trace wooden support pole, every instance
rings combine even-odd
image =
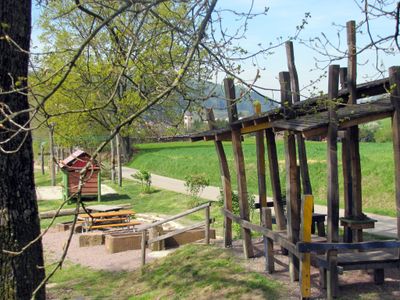
[[[266,179],[266,175],[265,156],[264,135],[264,131],[260,131],[256,132],[256,146],[257,164],[258,186],[259,195],[260,213],[260,223],[262,220],[262,209],[263,207],[267,207],[267,202]]]
[[[115,161],[115,144],[114,139],[111,139],[110,144],[110,156],[111,174],[111,179],[114,184],[116,182],[116,178]]]
[[[302,212],[301,235],[301,241],[306,242],[311,242],[312,213],[313,209],[313,195],[304,195],[301,208]],[[311,253],[307,253],[303,255],[300,266],[300,279],[301,293],[302,299],[310,298],[311,294],[311,276],[310,272],[311,262]]]
[[[224,201],[224,208],[232,213],[232,191],[231,178],[228,164],[226,156],[223,145],[221,141],[214,141],[215,146],[219,162],[219,166],[223,191]],[[224,247],[232,247],[232,220],[226,216],[224,216]],[[210,130],[216,129],[215,120],[212,108],[211,110],[207,110],[207,118]]]
[[[362,216],[362,206],[361,177],[361,168],[359,148],[359,135],[358,126],[349,127],[349,142],[351,163],[352,185],[352,206],[353,210],[352,213],[353,217],[358,218]],[[357,104],[357,95],[356,84],[357,72],[356,49],[356,36],[355,21],[350,21],[346,23],[347,29],[347,35],[348,51],[349,55],[348,60],[348,68],[347,87],[349,91],[349,104]],[[362,229],[357,229],[353,231],[353,240],[356,242],[362,242]]]
[[[210,234],[209,236],[210,230],[210,206],[207,206],[205,209],[205,244],[209,245],[210,243]]]
[[[307,155],[306,150],[305,141],[301,133],[296,134],[297,147],[299,159],[302,184],[303,194],[312,194],[312,190],[307,160]],[[292,102],[295,103],[300,101],[300,92],[298,76],[297,71],[295,65],[295,61],[293,44],[290,40],[285,43],[286,48],[287,60],[290,78],[291,88]]]
[[[147,240],[146,242],[147,236],[147,230],[143,230],[142,232],[141,239],[141,266],[143,267],[145,265],[146,259],[146,248]]]
[[[54,158],[55,160],[54,145],[54,123],[51,123],[49,126],[49,143],[50,157],[49,161],[50,165],[51,183],[52,187],[56,185],[56,177],[55,163]]]
[[[328,208],[328,242],[339,242],[339,195],[338,172],[337,144],[338,130],[338,122],[335,103],[329,103],[329,120],[327,142],[327,154],[328,176],[327,180],[328,192],[327,198]],[[329,267],[327,271],[327,296],[329,300],[337,296],[338,281],[337,264],[337,250],[332,250],[327,252],[327,259]],[[336,65],[330,65],[329,70],[328,99],[333,101],[338,95],[339,71],[340,66]]]
[[[41,142],[40,147],[40,154],[41,160],[40,158],[41,164],[41,172],[43,176],[45,174],[45,170],[44,165],[45,167],[44,156],[44,144],[45,143]]]
[[[122,184],[122,170],[121,153],[121,145],[120,136],[118,133],[115,137],[116,143],[116,151],[117,159],[118,177],[118,184],[121,188]]]
[[[266,263],[266,269],[264,270],[270,274],[271,274],[275,271],[274,264],[273,241],[273,240],[265,236],[263,236],[263,240],[264,248]],[[271,230],[272,230],[272,218],[271,209],[266,207],[262,207],[261,209],[260,207],[262,219],[262,226]]]
[[[397,218],[397,229],[398,239],[400,239],[400,67],[396,66],[389,69],[389,76],[391,91],[391,102],[394,108],[394,111],[392,119],[392,133],[393,137],[394,159],[395,181],[395,191]]]
[[[238,192],[240,215],[242,219],[249,221],[250,219],[248,197],[246,177],[245,170],[245,166],[240,129],[234,129],[232,132],[232,145],[237,175]],[[237,109],[235,101],[235,90],[232,78],[228,78],[224,80],[225,93],[228,103],[228,115],[230,122],[237,120]],[[243,247],[245,258],[249,258],[254,256],[251,235],[251,231],[247,228],[242,227]]]
[[[348,74],[347,69],[346,67],[342,67],[341,69],[340,67],[339,73],[340,85],[341,89],[343,89],[347,88],[347,78]]]
[[[298,199],[298,192],[299,188],[298,184],[298,173],[296,153],[295,135],[289,132],[285,132],[285,136],[284,140],[285,148],[286,178],[286,192],[287,214],[287,232],[289,241],[295,244],[299,241],[300,225],[300,212],[301,210],[300,199]],[[281,100],[283,105],[287,104],[291,106],[290,87],[290,76],[288,72],[280,72],[279,77],[281,93]],[[289,258],[289,269],[291,281],[297,281],[299,277],[299,260],[294,255],[290,253]]]
[[[286,229],[286,219],[284,214],[284,210],[282,200],[281,187],[280,180],[278,159],[275,139],[275,135],[272,129],[266,129],[266,137],[268,156],[268,162],[270,174],[271,184],[273,196],[274,209],[276,221],[277,229],[282,230]]]

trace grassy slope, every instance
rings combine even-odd
[[[216,153],[212,142],[185,143],[179,142],[172,143],[158,143],[137,145],[139,152],[128,166],[150,171],[162,175],[183,179],[189,174],[203,174],[210,179],[210,185],[221,186]],[[392,143],[360,143],[363,181],[363,203],[365,211],[388,215],[395,216],[394,186],[393,152]],[[326,204],[326,142],[307,142],[307,150],[313,193],[316,198],[316,203]],[[254,139],[248,137],[243,144],[246,166],[246,173],[250,192],[257,193],[256,151]],[[277,144],[282,188],[284,192],[284,162],[283,141],[279,140]],[[224,143],[234,185],[236,185],[236,176],[234,172],[232,149],[229,143]],[[267,183],[268,193],[271,197],[271,191],[269,177]],[[341,161],[338,169],[341,175]],[[340,178],[341,190],[342,194],[342,178]],[[339,158],[342,156],[339,150]]]
[[[48,289],[48,293],[55,296],[59,299],[73,299],[89,295],[91,299],[211,299],[215,298],[234,299],[274,299],[278,298],[285,299],[288,291],[279,283],[267,278],[261,274],[247,271],[243,266],[242,260],[231,255],[228,251],[213,246],[195,245],[186,245],[167,257],[148,264],[143,271],[110,273],[112,272],[96,271],[75,265],[67,265],[52,278]]]

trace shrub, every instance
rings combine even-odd
[[[148,171],[144,170],[141,170],[137,172],[131,176],[141,182],[142,190],[145,193],[150,193],[151,191],[151,175]]]
[[[239,197],[237,193],[233,191],[232,194],[232,213],[235,215],[240,215]],[[252,194],[248,194],[248,200],[250,212],[250,219],[251,217],[252,219],[255,208],[255,196]],[[233,221],[232,228],[235,235],[234,237],[239,239],[242,238],[242,233],[240,225]],[[223,207],[224,207],[224,197],[222,189],[220,191],[220,195],[218,199],[218,206]]]
[[[209,185],[209,180],[203,175],[190,175],[185,177],[185,187],[187,191],[191,196],[192,200],[189,204],[190,207],[194,207],[198,205],[199,203],[199,197],[200,193],[204,190],[205,187]]]

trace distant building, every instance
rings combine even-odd
[[[187,111],[186,111],[184,115],[184,125],[186,129],[186,130],[190,130],[192,128],[193,122],[193,116],[191,112]]]

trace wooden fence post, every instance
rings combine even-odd
[[[54,123],[51,123],[49,126],[49,141],[50,163],[51,182],[51,185],[54,186],[56,185],[55,168],[54,155],[55,157],[54,148],[54,136],[53,138],[54,132]]]
[[[245,165],[243,151],[241,141],[241,136],[240,129],[232,129],[232,145],[236,169],[237,175],[240,215],[242,219],[249,221],[250,214],[249,210],[247,186],[245,170]],[[225,93],[227,100],[229,123],[236,121],[238,117],[237,113],[237,109],[235,101],[235,89],[233,79],[227,77],[224,81]],[[251,237],[251,231],[247,228],[242,227],[243,245],[244,255],[246,259],[254,256]]]
[[[273,241],[273,240],[265,236],[263,236],[264,249],[266,262],[266,269],[264,270],[270,274],[271,274],[275,271],[274,264]],[[272,229],[272,218],[271,209],[266,207],[261,207],[263,208],[260,208],[262,216],[262,226],[268,228],[268,229]]]
[[[296,146],[294,133],[289,132],[285,132],[284,142],[285,146],[286,179],[286,192],[287,214],[287,229],[288,239],[294,244],[299,241],[300,225],[300,216],[301,206],[299,202],[298,195],[299,186],[298,185],[298,173],[296,153]],[[290,108],[292,102],[290,94],[290,76],[288,72],[279,72],[279,79],[281,88],[281,97],[282,105]],[[297,281],[299,274],[299,261],[297,257],[291,253],[289,253],[289,269],[291,281]]]
[[[111,179],[114,184],[116,181],[115,160],[115,144],[114,139],[111,139],[110,144],[110,156],[111,174]]]
[[[115,137],[116,141],[116,151],[117,159],[118,177],[118,184],[121,188],[122,184],[122,170],[121,153],[121,149],[120,136],[118,133]]]
[[[44,165],[45,165],[44,160],[44,144],[42,141],[40,145],[40,149],[41,165],[41,172],[43,176],[45,174],[45,170]]]
[[[231,178],[229,168],[224,149],[222,142],[214,140],[214,143],[216,150],[219,162],[219,166],[220,172],[223,191],[224,203],[224,208],[232,213],[232,193]],[[232,220],[224,215],[224,247],[232,247]],[[212,108],[207,111],[207,118],[210,130],[217,129],[215,125],[215,119],[214,114]]]
[[[302,209],[301,242],[311,242],[312,213],[313,207],[313,195],[304,195],[302,203]],[[311,281],[310,274],[311,258],[310,253],[304,253],[301,261],[300,268],[300,277],[301,295],[303,299],[311,297]]]
[[[395,195],[396,199],[397,221],[397,229],[398,239],[400,239],[400,98],[400,66],[396,66],[389,69],[389,77],[391,89],[391,102],[394,108],[394,111],[392,119],[392,133],[393,137],[394,159],[395,181],[395,189],[396,193]],[[400,256],[400,250],[399,253]]]
[[[141,266],[143,267],[145,265],[146,259],[146,247],[147,241],[146,243],[147,235],[147,230],[143,230],[142,232],[141,239]]]
[[[260,213],[260,224],[262,221],[262,209],[263,207],[267,207],[267,202],[266,179],[266,173],[265,156],[264,133],[263,131],[260,131],[256,132],[256,146],[257,164],[258,186],[259,195]]]
[[[329,119],[327,143],[327,154],[328,176],[327,180],[328,190],[327,198],[328,210],[328,242],[339,242],[339,195],[338,172],[337,143],[338,131],[338,122],[335,104],[329,102]],[[338,285],[337,260],[337,250],[329,250],[327,254],[328,267],[327,272],[327,295],[328,299],[336,298]],[[328,100],[335,100],[338,96],[339,72],[340,66],[338,65],[331,65],[329,68]]]
[[[209,234],[210,230],[210,206],[207,206],[205,209],[205,242],[208,246],[210,243],[210,238]]]

